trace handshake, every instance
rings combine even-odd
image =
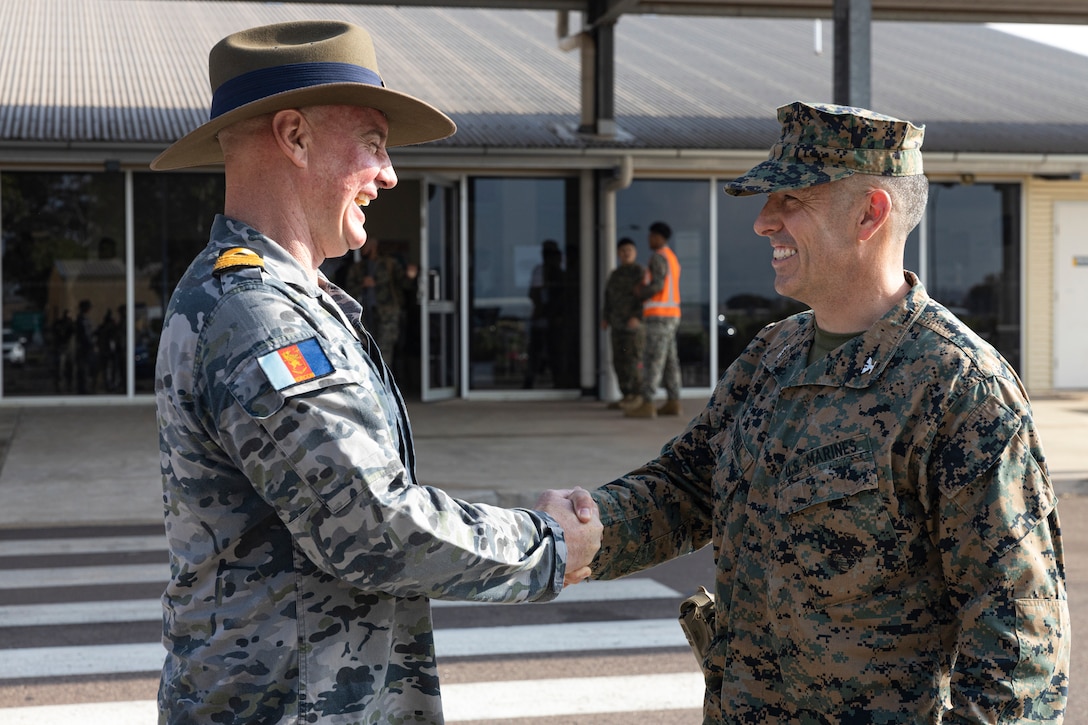
[[[589,492],[579,487],[571,489],[546,491],[539,497],[535,508],[553,517],[563,529],[567,550],[567,559],[564,586],[579,583],[589,578],[592,572],[590,565],[600,548],[603,528],[597,507]]]

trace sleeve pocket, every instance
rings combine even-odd
[[[1068,670],[1070,655],[1070,622],[1067,599],[1017,599],[1015,603],[1017,636],[1019,649],[1018,663],[1014,673],[1014,680],[1018,685],[1025,710],[1030,710],[1031,720],[1047,721],[1064,710],[1068,680]]]
[[[283,508],[294,512],[289,518],[295,518],[317,500],[328,510],[336,513],[353,501],[363,490],[367,477],[389,477],[395,461],[384,455],[379,445],[363,426],[354,396],[365,383],[359,370],[350,366],[347,360],[333,348],[325,347],[331,370],[320,376],[289,385],[279,391],[259,363],[260,355],[255,355],[237,370],[228,383],[230,391],[240,405],[266,433],[263,439],[278,451],[275,455],[249,448],[245,451],[255,459],[263,458],[267,460],[251,462],[250,476],[266,479],[270,497],[281,500]],[[309,406],[303,398],[321,396],[321,402]]]
[[[289,398],[303,396],[326,388],[363,382],[359,372],[350,366],[345,355],[319,338],[307,338],[317,342],[332,368],[327,373],[277,389],[260,362],[261,358],[273,353],[279,348],[274,348],[263,354],[254,355],[235,371],[228,384],[233,396],[249,415],[259,420],[267,418],[278,412]]]

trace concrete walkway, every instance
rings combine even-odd
[[[682,429],[704,400],[684,400],[684,417],[647,420],[627,419],[596,401],[498,402],[455,401],[409,405],[417,444],[420,479],[468,500],[512,506],[531,505],[541,490],[578,484],[589,487],[604,483],[653,457],[663,443]],[[0,454],[4,455],[0,478],[0,528],[121,523],[156,523],[161,521],[161,497],[155,412],[150,401],[121,405],[0,408]],[[1032,402],[1054,482],[1062,495],[1088,492],[1088,393],[1039,397]]]

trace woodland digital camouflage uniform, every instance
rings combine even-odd
[[[349,267],[344,289],[351,293],[354,298],[362,303],[367,294],[373,293],[372,309],[364,308],[364,319],[368,321],[368,331],[375,339],[387,365],[393,367],[394,352],[404,320],[402,314],[406,294],[407,278],[403,265],[396,258],[386,255],[380,255],[373,259],[364,258]],[[370,288],[363,287],[362,280],[368,275],[374,279],[374,285]]]
[[[706,408],[652,462],[594,492],[605,525],[603,546],[592,566],[597,578],[618,578],[712,543],[716,558],[716,632],[706,662],[705,723],[841,723],[1062,722],[1067,697],[1070,637],[1063,551],[1056,502],[1025,390],[1002,357],[927,293],[915,275],[907,272],[910,291],[871,328],[809,365],[815,325],[813,312],[801,313],[762,330],[721,378]],[[768,160],[725,187],[730,194],[763,193],[833,181],[855,172],[894,175],[921,174],[921,128],[860,109],[796,103],[778,110],[784,134]]]
[[[545,514],[466,504],[416,482],[412,438],[403,402],[387,371],[363,352],[370,343],[358,324],[360,308],[346,293],[323,279],[318,287],[284,248],[242,224],[219,215],[208,247],[196,258],[175,291],[162,332],[156,384],[171,581],[163,597],[165,661],[159,695],[160,723],[441,723],[442,717],[428,598],[518,601],[553,599],[562,586],[566,552],[561,528]],[[267,368],[269,360],[298,344],[313,374],[285,387]],[[238,253],[239,266],[215,274],[212,269],[223,252],[239,246],[257,254]]]
[[[609,327],[613,364],[621,392],[625,395],[639,395],[641,391],[641,367],[643,359],[645,334],[641,324],[635,329],[630,329],[627,322],[632,318],[642,319],[642,301],[635,293],[635,288],[643,279],[644,271],[640,264],[633,263],[619,266],[610,273],[606,282],[602,315]]]
[[[604,523],[604,546],[593,565],[595,578],[615,578],[712,544],[716,554],[717,632],[708,662],[705,723],[938,722],[949,703],[943,722],[1059,722],[1067,698],[1070,633],[1056,500],[1024,390],[997,353],[940,305],[911,276],[912,292],[874,327],[809,367],[805,362],[814,331],[812,314],[806,312],[764,329],[730,368],[700,415],[650,463],[594,492]]]

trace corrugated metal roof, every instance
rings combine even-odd
[[[971,0],[871,0],[871,11],[875,19],[923,22],[945,22],[1088,23],[1088,7],[1083,0]],[[835,0],[610,0],[602,9],[606,19],[614,20],[624,14],[674,14],[708,16],[714,15],[760,17],[832,17]],[[596,0],[396,0],[396,4],[404,6],[509,8],[587,12]],[[368,5],[382,4],[382,0],[341,0],[341,2]],[[266,0],[247,0],[251,2],[262,2]]]
[[[559,149],[588,147],[765,149],[778,131],[772,109],[796,99],[825,100],[831,97],[833,48],[831,23],[821,23],[822,54],[814,52],[816,20],[626,15],[616,25],[615,119],[622,132],[615,140],[587,139],[573,132],[580,120],[580,54],[558,49],[554,12],[521,10],[142,0],[7,0],[0,3],[0,141],[166,145],[205,120],[210,99],[206,67],[209,47],[229,32],[260,24],[306,18],[341,18],[361,24],[373,33],[387,85],[422,97],[452,115],[460,132],[440,146]],[[877,21],[872,28],[872,107],[928,125],[926,149],[1018,153],[1088,153],[1088,58],[977,25]]]

